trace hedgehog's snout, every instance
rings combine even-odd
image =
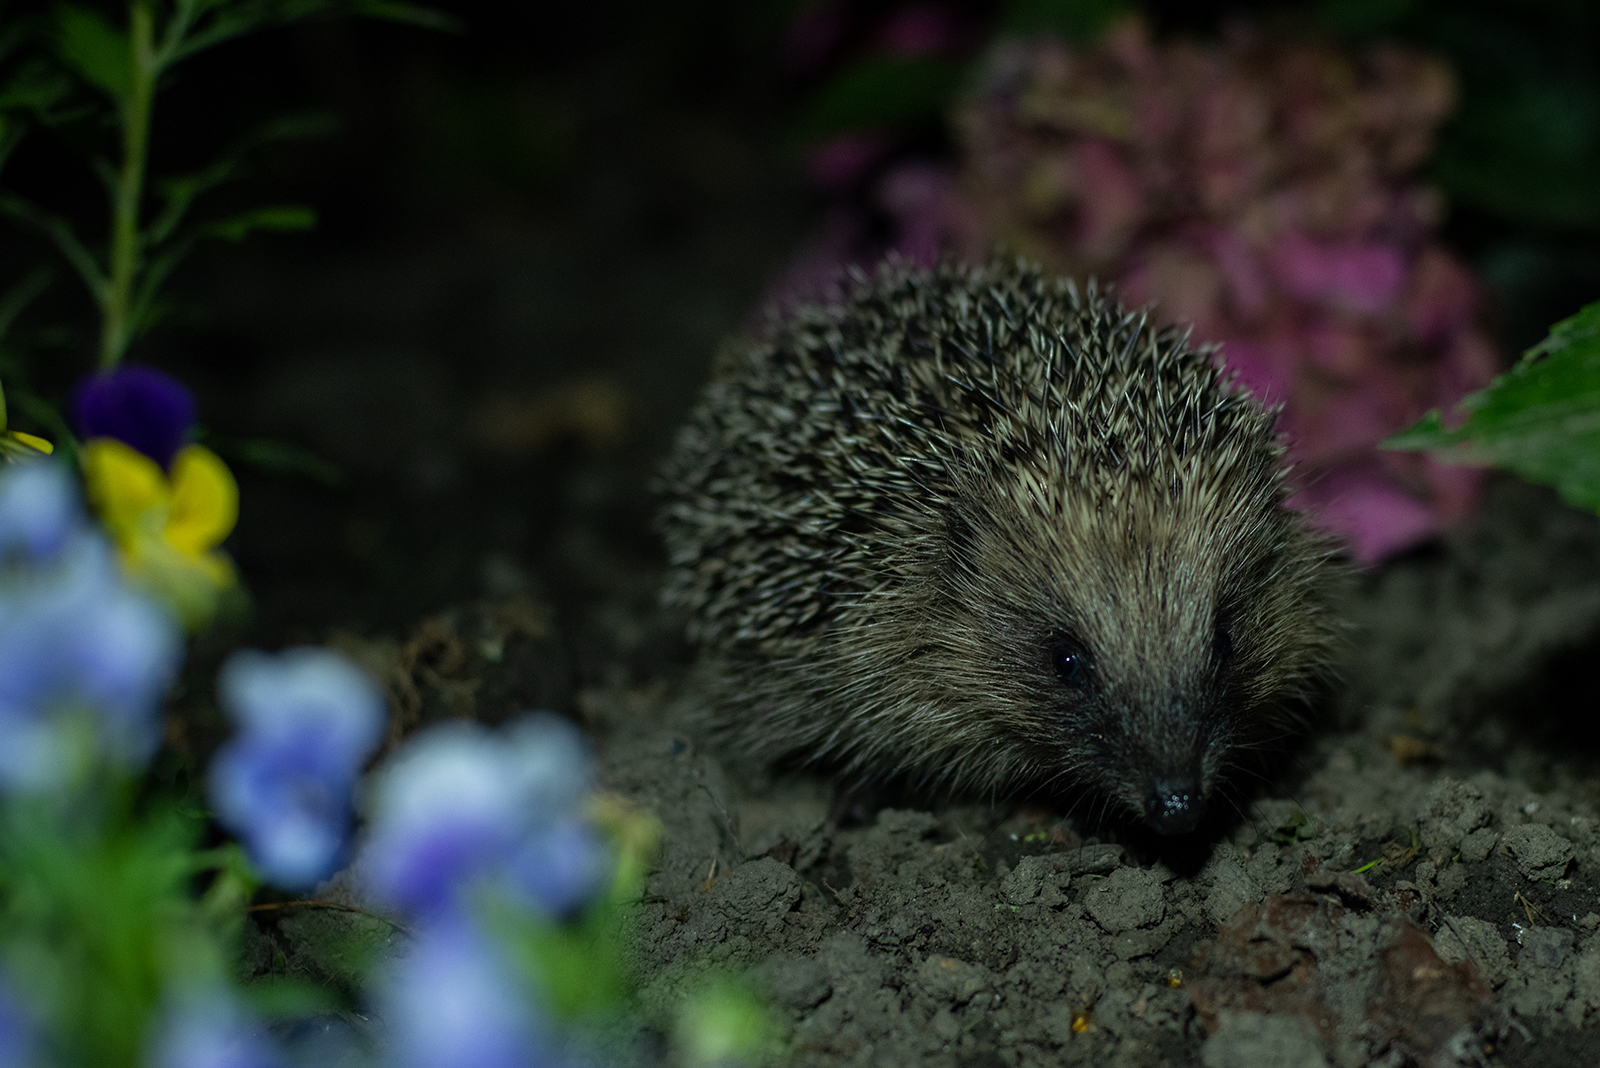
[[[1200,823],[1206,812],[1206,802],[1197,777],[1181,775],[1177,776],[1159,776],[1152,779],[1143,807],[1146,821],[1156,832],[1165,835],[1175,835],[1190,832]]]

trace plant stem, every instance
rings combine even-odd
[[[148,140],[157,70],[153,46],[153,15],[148,3],[136,1],[129,5],[130,82],[123,108],[123,161],[114,194],[109,277],[102,299],[102,328],[99,363],[102,369],[111,369],[120,362],[129,343],[131,331],[130,308],[135,279],[140,266],[140,210],[148,153]]]

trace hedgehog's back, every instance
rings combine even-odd
[[[766,337],[726,351],[662,473],[667,502],[660,517],[672,564],[664,595],[667,605],[688,612],[691,639],[705,643],[794,643],[877,584],[941,524],[939,505],[958,471],[1035,460],[1061,480],[1120,479],[1175,452],[1194,454],[1242,421],[1270,464],[1276,456],[1269,419],[1254,405],[1240,405],[1205,353],[1190,350],[1174,332],[1148,330],[1142,316],[1021,262],[994,262],[977,269],[948,264],[930,271],[892,260],[872,276],[853,274],[841,299],[827,305],[802,305],[772,319]]]

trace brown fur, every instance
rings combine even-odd
[[[672,561],[663,599],[686,614],[712,690],[714,730],[725,740],[761,757],[802,756],[866,776],[907,776],[933,788],[990,792],[1060,781],[1086,786],[1139,812],[1153,775],[1192,768],[1208,794],[1241,748],[1283,729],[1282,710],[1326,668],[1334,638],[1328,593],[1339,574],[1325,543],[1283,504],[1285,468],[1271,413],[1216,370],[1212,355],[1102,298],[1019,262],[922,270],[891,262],[871,278],[856,275],[840,303],[800,307],[775,322],[769,338],[727,352],[665,467],[662,525]],[[1051,664],[1069,642],[1091,675],[1065,683]]]

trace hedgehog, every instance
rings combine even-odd
[[[1287,501],[1285,447],[1269,409],[1222,369],[1214,349],[1190,346],[1187,333],[1123,308],[1095,286],[1057,278],[1026,262],[996,258],[981,266],[885,264],[873,274],[851,271],[834,300],[775,312],[762,336],[727,347],[662,469],[659,524],[670,557],[662,602],[687,620],[716,740],[763,760],[820,763],[859,782],[894,779],[943,794],[1085,793],[1166,835],[1192,831],[1245,754],[1287,734],[1332,662],[1338,639],[1334,594],[1345,568],[1337,551]]]

